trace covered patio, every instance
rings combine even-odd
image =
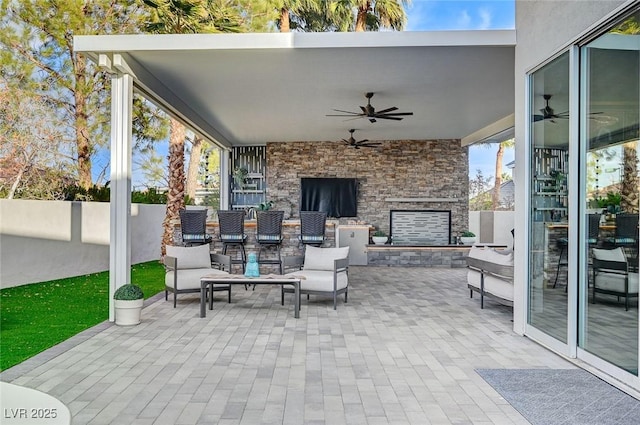
[[[266,145],[268,195],[295,203],[300,178],[316,167],[316,177],[347,172],[363,181],[358,219],[370,225],[387,225],[390,209],[446,209],[452,211],[455,232],[466,230],[468,211],[467,193],[468,171],[466,145],[484,140],[513,127],[515,31],[445,31],[439,32],[326,33],[82,36],[73,39],[76,51],[85,53],[112,75],[111,245],[110,260],[111,291],[129,281],[130,245],[131,117],[131,102],[134,89],[156,103],[202,137],[224,148],[221,164],[221,188],[228,188],[230,148]],[[366,104],[365,93],[374,93],[373,103],[379,111],[393,107],[414,113],[402,120],[369,120],[327,116],[338,110],[357,111]],[[384,142],[379,150],[338,148],[336,144],[353,127],[365,138]],[[230,207],[229,193],[222,191],[220,208]]]
[[[378,267],[351,267],[349,302],[333,310],[330,301],[317,297],[303,303],[300,319],[293,319],[291,298],[282,307],[279,302],[279,287],[257,287],[255,291],[234,290],[231,305],[219,296],[207,318],[198,318],[198,295],[181,297],[177,309],[158,296],[143,309],[143,324],[128,328],[105,323],[0,374],[3,381],[43,391],[61,400],[70,408],[74,423],[119,424],[441,424],[523,424],[530,423],[477,373],[476,369],[533,369],[544,371],[571,369],[575,366],[529,339],[512,333],[512,310],[491,302],[481,311],[478,298],[469,299],[465,269],[410,269]]]

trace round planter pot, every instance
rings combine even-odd
[[[388,239],[388,237],[386,236],[373,236],[372,239],[373,243],[377,245],[382,245],[386,243]]]
[[[460,239],[463,245],[471,245],[475,243],[476,239],[476,237],[460,237]]]
[[[141,312],[144,302],[143,298],[138,300],[114,300],[115,312],[115,321],[116,325],[125,326],[130,326],[139,324],[141,321]]]

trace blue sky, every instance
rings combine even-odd
[[[478,0],[457,1],[453,0],[440,0],[436,1],[424,0],[413,0],[411,6],[407,9],[408,14],[407,31],[459,30],[515,29],[515,0],[494,0],[490,1]],[[471,146],[469,150],[469,171],[470,177],[474,177],[479,168],[485,177],[495,177],[495,158],[497,150],[497,144],[479,146]],[[503,172],[511,172],[504,166],[515,159],[514,149],[506,149],[503,158]]]
[[[411,6],[407,9],[408,19],[406,31],[460,30],[515,29],[515,0],[468,0],[464,1],[450,0],[412,0]],[[470,147],[469,154],[469,172],[471,177],[476,176],[476,170],[480,169],[485,177],[494,176],[495,160],[497,145]],[[507,164],[514,160],[514,149],[506,149],[502,163]],[[134,186],[138,186],[142,183],[138,174],[134,170]],[[166,158],[166,145],[158,148]],[[510,171],[505,167],[504,172]]]

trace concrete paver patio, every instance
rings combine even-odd
[[[1,380],[43,391],[63,401],[71,410],[74,424],[521,424],[529,423],[477,374],[474,369],[507,368],[571,368],[575,366],[537,344],[512,332],[511,309],[488,301],[484,310],[479,309],[479,298],[469,299],[465,269],[350,267],[349,303],[340,300],[334,312],[331,300],[312,296],[310,301],[303,300],[300,319],[294,319],[292,295],[287,295],[284,306],[280,306],[280,286],[258,286],[254,291],[235,288],[229,305],[220,294],[206,318],[199,318],[198,295],[181,295],[176,309],[162,297],[143,309],[143,324],[127,328],[104,324],[0,374]]]

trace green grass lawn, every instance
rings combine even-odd
[[[108,319],[108,294],[109,282],[108,271],[88,275],[33,284],[0,290],[0,370],[5,370],[59,343],[84,330]],[[131,282],[141,287],[146,299],[164,290],[164,268],[157,260],[132,266]]]

